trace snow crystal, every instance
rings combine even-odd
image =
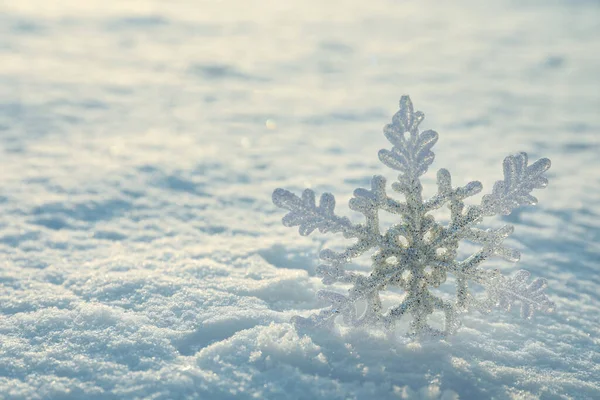
[[[550,160],[543,158],[529,165],[526,152],[506,157],[504,161],[504,180],[496,182],[491,194],[484,195],[479,206],[465,206],[463,200],[482,191],[482,184],[476,180],[462,187],[452,187],[450,171],[441,168],[437,174],[438,193],[430,199],[423,199],[420,179],[434,160],[432,149],[438,139],[438,133],[432,130],[420,132],[418,128],[425,114],[415,111],[408,95],[400,99],[400,109],[384,129],[385,136],[394,145],[391,151],[382,149],[378,157],[386,166],[399,171],[398,181],[391,185],[394,190],[404,195],[406,202],[399,202],[385,194],[386,179],[381,176],[373,176],[370,190],[361,188],[355,190],[348,207],[365,215],[365,224],[352,224],[347,218],[334,215],[335,199],[329,192],[322,195],[318,207],[312,189],[304,190],[301,198],[284,189],[275,190],[272,197],[277,206],[291,211],[282,219],[286,227],[299,226],[299,233],[305,236],[317,229],[321,232],[342,232],[345,238],[357,240],[343,252],[322,250],[319,257],[326,262],[317,269],[324,284],[344,283],[353,285],[346,295],[324,289],[318,293],[319,298],[330,304],[329,308],[309,318],[295,317],[296,326],[331,325],[340,314],[345,324],[356,326],[384,325],[389,330],[406,314],[413,315],[409,334],[449,335],[460,327],[459,315],[471,308],[486,312],[497,306],[509,310],[515,302],[520,302],[521,317],[531,318],[535,310],[551,312],[555,305],[545,296],[546,280],[539,278],[528,284],[529,272],[520,270],[514,277],[506,278],[496,272],[480,268],[480,264],[492,255],[516,262],[520,257],[519,252],[503,246],[503,240],[513,232],[512,226],[483,230],[477,227],[484,217],[509,214],[517,207],[537,204],[537,199],[530,194],[531,190],[545,188],[548,182],[543,174],[550,168]],[[345,265],[355,258],[372,249],[377,249],[372,256],[372,271],[368,276],[346,271]],[[384,312],[379,292],[391,287],[400,287],[407,293],[401,303]],[[438,287],[446,281],[448,273],[456,277],[456,295],[454,301],[447,301],[431,293],[429,287]],[[481,249],[462,261],[455,261],[460,240],[468,240],[482,245]],[[379,210],[400,215],[402,222],[391,227],[383,234],[380,229]],[[450,209],[451,220],[447,227],[439,223],[428,213],[445,205]],[[445,314],[444,330],[440,330],[428,324],[428,318],[437,309]],[[485,298],[473,296],[469,290],[469,281],[482,285],[488,290]],[[357,312],[357,302],[366,301],[366,310],[359,316]]]

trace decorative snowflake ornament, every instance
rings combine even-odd
[[[381,325],[391,330],[399,320],[410,314],[411,318],[409,331],[410,335],[450,335],[460,327],[459,315],[471,309],[487,312],[498,306],[508,311],[516,303],[520,303],[521,317],[530,318],[535,311],[550,312],[554,306],[544,293],[546,280],[538,278],[529,283],[529,271],[520,271],[510,278],[504,277],[496,270],[485,270],[480,266],[488,257],[497,256],[514,262],[519,260],[520,252],[503,246],[503,240],[514,231],[510,224],[497,229],[481,229],[477,227],[484,217],[509,214],[517,207],[537,204],[537,199],[530,195],[533,189],[543,189],[549,181],[542,175],[551,167],[550,159],[541,158],[529,166],[526,152],[506,157],[503,163],[504,179],[496,182],[491,193],[483,196],[480,205],[464,206],[463,199],[480,193],[483,184],[475,180],[462,187],[452,187],[450,171],[442,168],[437,173],[438,193],[429,199],[423,199],[420,179],[434,160],[432,148],[439,138],[434,130],[420,132],[418,127],[425,116],[421,111],[414,112],[410,98],[404,95],[400,101],[400,109],[384,129],[385,136],[393,145],[391,150],[380,150],[379,159],[385,165],[401,173],[391,187],[405,197],[402,203],[386,195],[386,179],[381,176],[373,176],[370,189],[358,188],[349,202],[349,208],[365,215],[364,224],[354,224],[348,219],[334,214],[335,199],[329,192],[322,195],[317,206],[314,192],[307,188],[300,197],[284,189],[276,189],[273,194],[274,205],[289,210],[282,223],[288,227],[299,226],[299,233],[305,236],[317,229],[322,232],[341,232],[345,238],[357,240],[342,252],[323,250],[319,257],[325,262],[316,270],[325,285],[339,283],[352,285],[347,294],[326,290],[318,291],[318,297],[331,305],[310,318],[294,317],[296,326],[331,326],[339,315],[344,323],[352,326]],[[347,271],[344,266],[367,251],[372,251],[372,272],[368,275]],[[380,292],[392,287],[401,288],[405,294],[401,303],[387,310],[383,309]],[[446,281],[448,274],[455,276],[456,294],[452,302],[433,295],[432,290]],[[456,261],[458,245],[462,239],[482,245],[480,249],[462,261]],[[379,211],[400,215],[400,222],[381,233],[379,221]],[[445,205],[449,207],[451,219],[447,226],[436,222],[430,212]],[[429,318],[436,310],[444,312],[443,330],[432,327]],[[470,282],[481,285],[486,289],[484,296],[476,296],[469,289]],[[366,305],[364,312],[357,312]]]

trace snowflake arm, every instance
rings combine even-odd
[[[419,134],[418,127],[424,118],[424,114],[420,111],[414,112],[412,102],[408,96],[402,96],[400,102],[400,110],[392,117],[392,123],[384,126],[384,134],[389,141],[394,145],[391,151],[384,149],[380,150],[378,155],[381,162],[391,168],[402,172],[408,177],[417,177],[425,173],[427,169],[434,159],[434,153],[430,150],[438,140],[438,133],[430,129]],[[409,134],[408,139],[405,134],[407,131]]]
[[[273,194],[272,198],[275,205],[291,211],[282,219],[284,226],[289,227],[299,226],[299,233],[303,236],[307,236],[317,228],[321,233],[332,232],[342,232],[347,237],[354,237],[358,236],[358,228],[350,222],[347,218],[336,216],[334,212],[335,204],[335,200],[334,196],[328,193],[323,194],[320,199],[319,206],[316,206],[315,197],[315,193],[309,189],[305,189],[301,198],[284,189],[276,189]]]
[[[523,319],[531,319],[536,311],[547,313],[554,311],[555,306],[554,302],[550,301],[544,291],[547,287],[547,281],[542,278],[536,278],[529,284],[530,271],[520,270],[511,277],[507,278],[497,273],[488,275],[483,281],[487,291],[487,299],[481,300],[471,299],[472,307],[484,312],[490,312],[492,308],[497,307],[509,312],[515,304],[520,303],[520,314]]]
[[[481,206],[484,215],[489,216],[501,214],[506,215],[510,214],[512,210],[524,205],[537,205],[537,199],[529,193],[534,189],[541,189],[547,187],[548,181],[542,174],[550,168],[551,164],[550,160],[546,158],[539,159],[528,167],[528,157],[526,153],[522,152],[517,154],[506,157],[503,163],[504,179],[495,183],[491,194],[485,195],[482,199]]]

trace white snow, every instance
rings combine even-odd
[[[257,1],[180,1],[21,0],[0,3],[0,399],[416,399],[600,399],[600,161],[597,155],[600,148],[600,4],[592,0],[418,1]],[[377,159],[377,151],[388,144],[381,130],[395,112],[400,95],[407,94],[427,116],[422,126],[440,132],[433,169],[449,168],[457,185],[481,179],[485,193],[501,175],[502,158],[517,151],[552,159],[548,188],[535,194],[541,204],[505,218],[516,227],[510,243],[524,254],[517,265],[495,260],[488,265],[508,274],[524,267],[549,282],[548,294],[558,310],[525,322],[516,314],[467,315],[462,329],[447,341],[414,342],[368,330],[297,332],[288,322],[293,315],[309,315],[321,307],[314,295],[323,285],[315,274],[319,249],[335,245],[336,237],[316,234],[304,239],[280,224],[283,213],[270,202],[276,186],[299,192],[305,187],[335,193],[340,215],[352,215],[346,204],[355,186],[366,186],[374,173],[394,177]],[[434,174],[428,174],[424,192],[435,193]]]

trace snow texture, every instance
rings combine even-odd
[[[600,175],[599,4],[592,0],[418,1],[295,1],[21,0],[0,2],[0,399],[8,399],[525,399],[600,399]],[[518,265],[491,258],[484,265],[510,277],[524,264],[533,276],[548,279],[547,297],[556,303],[556,312],[521,321],[517,311],[464,315],[462,328],[447,339],[415,342],[399,334],[387,336],[376,330],[339,328],[339,333],[298,331],[288,322],[296,314],[307,318],[325,306],[314,295],[325,287],[317,275],[319,249],[342,250],[347,243],[336,235],[301,236],[281,224],[281,211],[270,202],[273,189],[280,186],[298,194],[306,186],[319,193],[330,192],[344,205],[355,187],[369,187],[372,175],[396,178],[373,155],[388,144],[381,132],[401,94],[406,92],[428,113],[422,129],[436,128],[444,135],[436,147],[436,165],[451,166],[456,187],[478,178],[486,189],[503,176],[497,168],[506,154],[525,149],[532,159],[551,158],[548,189],[536,193],[541,206],[517,211],[485,226],[515,225],[515,232],[504,244],[524,253]],[[384,307],[400,303],[403,293],[390,290],[381,295]],[[354,258],[351,268],[366,275],[371,269],[370,258]],[[422,175],[425,199],[435,195],[435,177]],[[453,293],[451,278],[435,290],[440,297]],[[462,242],[456,254],[461,260],[477,248]],[[399,221],[382,216],[382,230]],[[447,213],[432,213],[437,221],[448,223]]]
[[[545,188],[549,182],[543,174],[550,168],[550,160],[543,158],[529,166],[526,152],[510,156],[504,159],[504,180],[495,182],[493,192],[482,197],[481,205],[465,207],[464,200],[479,193],[483,189],[480,181],[473,181],[462,187],[452,188],[450,171],[441,168],[437,174],[438,193],[425,201],[420,179],[436,157],[431,150],[439,138],[437,132],[430,130],[419,132],[419,126],[425,117],[421,111],[415,112],[410,97],[402,96],[399,110],[384,129],[385,136],[394,145],[391,152],[385,149],[379,150],[379,158],[386,166],[399,171],[398,181],[391,185],[394,190],[404,195],[406,202],[398,202],[386,194],[386,179],[376,174],[371,180],[371,190],[358,188],[349,203],[349,208],[364,215],[365,224],[353,224],[347,219],[334,215],[335,199],[331,193],[322,194],[317,207],[314,190],[306,189],[301,198],[284,189],[276,189],[272,196],[274,204],[290,211],[282,220],[286,227],[299,226],[300,235],[307,236],[316,229],[322,232],[342,232],[345,238],[357,240],[341,252],[324,249],[319,257],[327,263],[319,266],[317,273],[326,285],[337,283],[352,284],[347,296],[328,290],[318,291],[317,296],[331,306],[310,318],[294,317],[296,327],[332,326],[336,318],[341,315],[344,322],[357,327],[383,325],[390,331],[405,314],[412,314],[410,335],[444,336],[455,333],[460,326],[460,314],[474,308],[485,313],[498,306],[508,311],[515,302],[520,303],[521,317],[532,318],[534,310],[553,311],[554,305],[544,293],[546,280],[539,278],[528,284],[529,271],[521,270],[512,278],[505,278],[497,271],[486,271],[478,266],[490,256],[497,256],[510,261],[519,261],[520,252],[503,246],[503,241],[515,230],[511,224],[495,229],[483,230],[477,227],[484,217],[509,214],[520,206],[537,204],[537,199],[530,194],[533,189]],[[372,256],[372,270],[368,276],[346,271],[345,264],[374,248],[378,249]],[[406,293],[401,302],[383,313],[380,291],[399,286]],[[448,273],[456,275],[456,290],[452,300],[446,300],[431,293],[430,287],[436,288],[446,282]],[[382,235],[379,222],[380,211],[401,215],[402,222],[393,225]],[[461,239],[483,245],[462,261],[455,260]],[[439,223],[429,213],[447,204],[452,218],[446,227]],[[443,330],[430,326],[427,321],[436,309],[444,313]],[[470,281],[483,285],[486,291],[485,297],[477,298],[469,292]],[[359,317],[357,307],[362,302],[367,304]]]

